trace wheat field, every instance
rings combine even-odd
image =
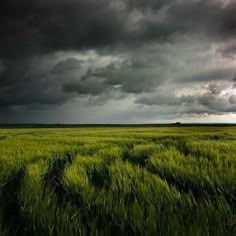
[[[92,127],[58,128],[24,128],[0,129],[0,235],[236,235],[236,127],[193,126],[185,127],[130,127]]]

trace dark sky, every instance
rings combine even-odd
[[[0,7],[0,123],[138,123],[182,121],[187,122],[236,122],[236,0],[230,0],[43,0],[1,0]]]

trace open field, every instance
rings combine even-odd
[[[0,129],[0,235],[236,235],[236,126],[220,127],[201,126],[176,127],[90,127],[68,128],[44,128]]]

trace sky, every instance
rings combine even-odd
[[[127,124],[189,122],[236,123],[236,0],[49,0],[1,0],[0,7],[0,123],[69,123],[88,124],[97,123]]]

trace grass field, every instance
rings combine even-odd
[[[69,128],[48,128],[0,129],[0,235],[200,235],[236,235],[236,126],[216,127],[204,126],[190,127],[91,127]]]

